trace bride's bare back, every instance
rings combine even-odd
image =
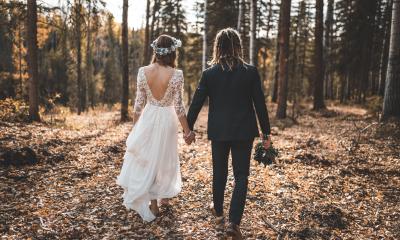
[[[144,75],[145,73],[147,83],[149,87],[154,98],[159,101],[162,100],[165,95],[172,77],[173,77],[175,69],[171,67],[167,67],[161,66],[157,64],[152,64],[145,67],[144,68]]]

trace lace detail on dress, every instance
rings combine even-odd
[[[144,79],[143,80],[142,68],[139,68],[137,76],[137,82],[136,95],[134,107],[134,113],[138,115],[141,113],[146,103],[147,98],[146,93],[146,83]]]
[[[177,82],[176,80],[174,88],[175,89],[174,100],[174,104],[175,110],[178,116],[179,117],[184,116],[186,111],[183,103],[183,86],[184,80],[183,73],[180,69],[178,72]]]
[[[150,104],[161,107],[174,106],[178,117],[183,116],[185,113],[182,94],[183,90],[183,84],[184,80],[182,70],[175,70],[169,82],[165,93],[162,99],[158,100],[153,97],[150,87],[148,85],[143,67],[138,69],[137,84],[137,94],[135,102],[134,113],[140,114],[144,107],[147,101]]]

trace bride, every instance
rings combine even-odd
[[[176,69],[177,48],[181,46],[181,41],[168,35],[160,35],[151,45],[153,52],[152,64],[138,69],[137,86],[137,93],[134,108],[134,126],[127,139],[123,165],[120,174],[117,179],[117,184],[124,188],[123,203],[127,208],[132,209],[139,213],[143,220],[148,221],[154,220],[159,212],[158,201],[162,204],[168,204],[168,199],[177,195],[181,190],[181,179],[177,145],[178,141],[178,119],[183,129],[185,141],[189,144],[194,140],[194,133],[189,129],[182,100],[182,93],[184,80],[182,71]]]

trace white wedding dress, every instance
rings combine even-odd
[[[155,217],[149,208],[149,202],[154,199],[171,198],[177,195],[181,190],[181,181],[180,168],[177,144],[178,144],[178,117],[185,114],[182,98],[183,82],[183,75],[181,70],[175,70],[169,82],[165,93],[162,99],[158,100],[154,98],[146,79],[144,68],[141,67],[138,72],[137,83],[137,94],[135,102],[134,112],[141,115],[127,138],[123,165],[120,174],[117,179],[117,184],[123,187],[124,191],[123,198],[123,203],[127,208],[132,209],[139,213],[143,220],[148,221],[153,221]]]

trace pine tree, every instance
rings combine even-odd
[[[243,13],[243,2],[246,0],[238,0],[238,15],[237,26],[236,28],[239,33],[241,30],[242,23]]]
[[[87,19],[86,44],[86,75],[83,88],[85,92],[83,101],[84,101],[83,105],[86,107],[87,106],[88,96],[88,85],[91,85],[92,77],[92,43],[91,39],[92,36],[91,21],[93,9],[92,8],[92,0],[87,0],[87,5],[88,3],[87,10]]]
[[[118,68],[119,64],[120,64],[118,55],[119,49],[119,45],[114,32],[114,18],[110,13],[107,18],[106,29],[107,27],[107,43],[105,47],[107,48],[106,55],[106,59],[104,65],[103,71],[104,75],[104,92],[103,101],[110,106],[115,103],[121,100],[120,96],[121,91],[121,81],[122,83],[120,72],[121,74],[121,68]]]
[[[257,18],[257,0],[250,0],[250,32],[249,57],[250,61],[249,61],[251,65],[255,65],[257,56],[256,36]]]
[[[382,119],[385,120],[392,116],[395,117],[400,118],[400,20],[400,2],[395,0],[393,3],[392,17],[391,34],[390,43],[389,58],[387,70],[387,75],[384,98],[383,107]]]
[[[281,7],[281,23],[279,27],[280,34],[279,45],[280,49],[279,64],[279,75],[278,98],[278,104],[276,116],[277,118],[281,119],[286,117],[288,86],[288,72],[289,66],[288,62],[289,58],[289,48],[290,20],[291,4],[291,0],[282,0]]]
[[[333,65],[332,60],[332,51],[333,35],[334,13],[334,0],[328,0],[327,12],[326,16],[325,25],[324,50],[325,62],[325,71],[324,75],[325,87],[324,93],[326,98],[333,98],[333,86],[332,65]]]
[[[379,63],[379,74],[378,93],[380,96],[384,96],[385,82],[387,70],[388,57],[389,53],[390,38],[390,34],[392,10],[393,0],[387,0],[384,10],[384,12],[382,20],[383,30],[382,49],[380,58]]]
[[[4,7],[3,9],[0,4],[0,63],[0,99],[3,99],[7,97],[15,97],[15,85],[12,77],[12,73],[14,69],[12,55],[13,50],[12,31],[10,27],[10,22],[7,17],[8,13]],[[21,36],[19,36],[19,41],[21,42]],[[22,61],[22,54],[20,54],[20,58]],[[21,47],[22,43],[20,43],[19,48]],[[20,81],[22,84],[22,80],[20,77]]]
[[[276,38],[275,55],[274,61],[275,61],[274,75],[272,91],[272,97],[271,101],[276,103],[278,101],[278,97],[279,77],[279,73],[280,65],[279,67],[280,61],[279,59],[280,55],[280,50],[281,32],[282,16],[282,12],[280,9],[279,14],[278,23],[278,33]]]
[[[202,70],[203,72],[206,68],[207,64],[207,54],[208,50],[207,37],[208,28],[207,13],[208,7],[207,9],[208,3],[207,5],[208,0],[204,0],[204,15],[203,38],[202,47],[203,45],[202,56]]]
[[[324,92],[324,72],[323,49],[323,0],[316,0],[316,10],[315,33],[315,47],[314,64],[315,68],[314,71],[314,93],[313,110],[319,110],[325,108],[323,90]]]
[[[27,29],[27,34],[28,58],[29,85],[29,116],[30,120],[35,121],[40,121],[39,111],[38,80],[38,58],[37,51],[38,53],[37,38],[37,5],[36,0],[27,0],[27,17],[26,21]]]
[[[129,119],[128,113],[129,91],[129,72],[128,55],[129,51],[128,46],[128,0],[123,0],[122,31],[122,87],[121,110],[121,121],[125,121]]]
[[[74,3],[74,23],[75,33],[74,40],[75,38],[76,58],[76,63],[77,85],[77,89],[78,105],[77,107],[78,111],[78,115],[79,114],[83,111],[85,111],[86,107],[84,99],[86,98],[85,93],[86,93],[85,84],[82,82],[86,80],[82,78],[82,42],[82,4],[81,0],[75,0]]]
[[[143,51],[144,49],[143,57],[144,55],[144,60],[143,65],[147,65],[149,63],[150,53],[150,27],[149,23],[150,19],[150,0],[147,0],[146,7],[146,14],[145,18],[146,18],[145,22],[145,27],[144,32],[145,30],[144,46]]]

